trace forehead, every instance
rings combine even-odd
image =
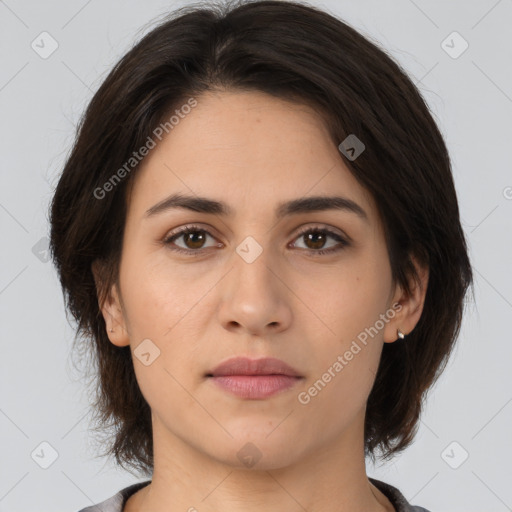
[[[311,107],[282,100],[260,92],[218,92],[204,94],[196,98],[198,104],[188,114],[183,116],[142,161],[133,179],[129,210],[140,216],[149,208],[172,193],[213,197],[232,205],[235,213],[242,207],[260,212],[264,209],[273,209],[277,203],[306,196],[341,195],[361,205],[371,218],[376,215],[375,205],[371,196],[357,181],[346,166],[321,117]]]

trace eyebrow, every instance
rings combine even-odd
[[[353,213],[366,222],[369,222],[369,217],[363,208],[358,204],[352,200],[341,196],[309,196],[281,203],[276,207],[275,214],[276,219],[281,219],[286,216],[303,213],[330,210],[339,210]],[[177,193],[169,196],[148,209],[145,214],[145,218],[149,218],[161,213],[174,209],[184,209],[202,213],[229,216],[233,214],[233,210],[224,202],[211,199],[204,197],[190,196]]]

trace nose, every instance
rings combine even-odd
[[[292,313],[291,304],[293,287],[288,283],[283,267],[277,260],[277,256],[270,250],[265,248],[254,261],[234,252],[231,261],[231,269],[220,283],[220,305],[218,312],[220,322],[225,329],[233,332],[244,331],[254,335],[263,336],[283,331],[288,328],[292,320]]]

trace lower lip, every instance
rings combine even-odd
[[[214,383],[223,389],[239,397],[247,399],[263,399],[271,396],[275,394],[291,388],[303,378],[283,375],[263,375],[259,376],[237,375],[224,376],[209,377]]]

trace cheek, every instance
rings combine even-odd
[[[211,302],[212,294],[207,292],[214,288],[220,279],[211,272],[183,264],[182,272],[166,258],[164,253],[156,257],[140,255],[138,260],[136,255],[127,260],[122,275],[124,305],[129,326],[130,343],[134,352],[134,364],[137,380],[143,394],[152,407],[168,399],[179,408],[193,405],[188,394],[184,392],[179,383],[190,383],[191,379],[197,379],[201,371],[195,372],[190,369],[200,368],[206,370],[200,363],[206,325],[214,313],[214,306]],[[158,355],[149,367],[137,360],[137,348],[142,341],[150,339],[149,347]]]
[[[156,341],[167,339],[175,331],[179,331],[184,324],[183,320],[194,316],[196,306],[200,304],[208,290],[214,286],[217,281],[212,274],[207,272],[202,276],[198,266],[193,273],[192,265],[173,265],[165,255],[165,250],[156,256],[133,253],[131,257],[126,259],[121,276],[124,303],[131,328],[134,336],[155,337]]]
[[[211,279],[192,279],[187,275],[176,270],[163,258],[155,258],[149,263],[150,257],[139,256],[134,253],[127,261],[121,275],[124,307],[130,328],[130,342],[134,355],[133,359],[136,378],[141,392],[151,408],[159,414],[163,406],[171,417],[194,405],[194,401],[189,394],[184,391],[182,385],[190,381],[190,371],[197,356],[198,345],[201,339],[200,332],[201,326],[196,320],[204,304],[201,300],[211,285],[204,282]],[[150,340],[151,344],[145,341],[151,363],[146,365],[137,355],[137,348],[143,340]]]
[[[340,349],[356,337],[361,332],[375,324],[380,314],[385,312],[386,303],[390,288],[390,278],[389,271],[386,265],[373,258],[359,259],[355,258],[349,262],[344,262],[337,268],[332,267],[321,275],[317,274],[314,278],[308,277],[301,278],[300,285],[297,289],[297,294],[303,301],[307,307],[304,313],[314,327],[315,331],[320,332],[327,345]]]
[[[339,270],[330,272],[328,276],[315,282],[315,286],[307,288],[305,281],[300,295],[307,298],[306,302],[314,314],[309,311],[305,320],[311,341],[314,345],[315,356],[317,360],[316,373],[310,377],[309,384],[317,382],[326,404],[335,404],[340,407],[358,407],[365,401],[370,391],[377,371],[383,344],[383,333],[380,315],[385,313],[386,303],[389,292],[390,278],[387,260],[382,261],[377,258],[361,258]]]

